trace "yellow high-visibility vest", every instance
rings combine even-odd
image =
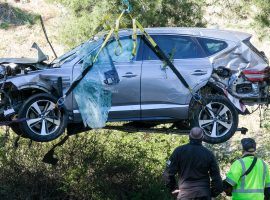
[[[248,169],[251,165],[252,162],[254,158],[254,156],[247,156],[235,161],[232,165],[228,173],[227,172],[226,180],[229,184],[233,186],[232,199],[235,200],[264,200],[264,190],[266,187],[270,187],[270,178],[269,169],[267,165],[262,159],[258,159],[256,163],[256,164],[252,170],[248,175],[242,176]]]

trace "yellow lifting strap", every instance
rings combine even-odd
[[[145,36],[146,38],[150,43],[152,47],[158,49],[159,52],[163,54],[163,57],[166,57],[155,41],[153,39],[145,30],[141,24],[135,19],[132,17],[130,13],[129,12],[129,17],[132,19],[133,31],[132,37],[133,43],[132,57],[136,55],[137,41],[137,26],[141,32],[141,34]],[[122,12],[117,19],[115,24],[115,28],[112,28],[107,36],[98,52],[95,56],[93,62],[94,63],[96,62],[98,57],[100,53],[107,44],[113,33],[115,32],[115,39],[116,39],[118,43],[118,47],[117,48],[121,48],[121,53],[122,51],[122,46],[120,42],[119,36],[119,32],[120,22],[123,16],[123,15],[127,12],[123,11]],[[192,88],[191,88],[180,74],[176,69],[172,69],[176,75],[180,80],[188,89],[193,96],[194,96]],[[172,63],[167,59],[168,60],[164,62],[170,62],[166,64],[168,64],[171,63],[172,66],[171,67],[175,68]],[[118,49],[114,50],[116,51]]]
[[[64,103],[66,98],[79,83],[86,75],[93,65],[97,60],[99,55],[104,48],[105,47],[115,31],[115,39],[117,40],[119,49],[120,47],[122,52],[122,46],[119,39],[119,28],[121,20],[124,14],[127,13],[132,20],[133,28],[133,36],[132,34],[133,45],[132,56],[136,56],[137,44],[137,26],[141,32],[146,38],[147,40],[156,51],[157,52],[162,56],[167,63],[168,64],[170,64],[170,67],[179,79],[189,90],[192,96],[199,101],[200,101],[200,97],[193,94],[192,90],[181,75],[175,68],[171,61],[167,59],[167,57],[157,44],[138,21],[132,17],[130,13],[125,10],[124,10],[119,16],[116,21],[115,26],[116,27],[111,28],[109,32],[94,58],[93,59],[92,64],[85,68],[80,76],[74,81],[73,82],[69,88],[62,97],[58,99],[57,104],[57,106],[62,106]],[[107,15],[104,20],[108,19]]]
[[[136,20],[136,24],[144,36],[146,37],[153,47],[156,47],[158,45],[156,43],[152,38],[145,30],[141,24]]]
[[[135,57],[136,56],[137,44],[137,31],[136,20],[134,19],[132,19],[133,28],[133,32],[132,36],[133,44],[132,56]]]
[[[156,42],[153,39],[145,30],[141,24],[131,16],[131,14],[129,14],[129,15],[133,22],[135,20],[135,22],[134,22],[141,32],[141,34],[143,34],[150,43],[151,44],[153,48],[158,48],[160,53],[161,51],[158,46]],[[173,70],[174,72],[180,80],[187,88],[194,98],[194,96],[193,91],[191,87],[189,86],[185,80],[180,74],[181,73],[179,73],[174,70]],[[164,61],[167,62],[171,62],[169,61]],[[200,101],[199,99],[198,101]]]
[[[119,32],[120,22],[122,18],[125,13],[125,11],[122,11],[122,12],[118,18],[117,19],[115,23],[115,38],[117,42],[117,47],[115,49],[115,55],[120,55],[122,52],[122,45],[119,38]],[[117,52],[118,48],[119,50],[121,51]]]
[[[102,44],[99,50],[95,56],[93,60],[93,62],[94,64],[97,60],[100,53],[106,45],[109,40],[111,37],[114,31],[114,28],[112,28],[109,33],[106,37],[106,38]]]
[[[125,12],[124,10],[119,16],[116,21],[115,26],[115,28],[111,28],[111,29],[106,37],[99,50],[95,56],[93,60],[93,64],[94,63],[96,62],[98,57],[100,53],[107,44],[109,40],[115,31],[115,35],[117,42],[118,40],[118,46],[119,44],[121,48],[122,46],[119,40],[119,34],[118,36],[119,31],[120,21],[123,16]]]

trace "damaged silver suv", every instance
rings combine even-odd
[[[268,61],[264,53],[257,50],[250,42],[251,35],[245,33],[197,28],[152,28],[147,31],[167,55],[192,89],[201,96],[205,107],[195,101],[190,92],[178,79],[171,69],[164,64],[152,50],[138,33],[136,56],[132,56],[130,51],[133,42],[131,38],[132,30],[123,30],[119,32],[119,36],[121,44],[121,50],[116,49],[117,41],[112,40],[106,45],[106,50],[110,58],[107,60],[102,58],[103,54],[99,55],[99,60],[104,60],[103,66],[113,65],[117,71],[119,82],[111,86],[111,105],[107,121],[148,121],[160,123],[188,121],[190,125],[203,127],[205,135],[204,140],[210,143],[219,143],[228,140],[237,130],[239,114],[249,114],[246,105],[263,104],[268,103],[269,95],[269,72]],[[77,101],[86,96],[83,92],[76,99],[73,93],[66,98],[64,109],[54,109],[57,99],[68,89],[71,84],[81,73],[86,51],[90,54],[100,47],[104,37],[96,37],[79,46],[50,63],[46,62],[47,58],[35,44],[34,46],[38,51],[38,59],[18,58],[20,59],[4,58],[0,59],[1,96],[0,111],[2,122],[15,117],[25,120],[19,123],[10,124],[11,128],[18,134],[36,141],[49,141],[55,139],[64,132],[66,127],[73,133],[82,131],[84,127],[81,113],[84,111],[78,107]],[[99,106],[93,105],[83,108],[93,110],[92,117],[96,117],[95,109]],[[102,84],[110,85],[110,80],[105,79]],[[98,103],[104,101],[99,98]]]

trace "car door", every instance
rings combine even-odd
[[[141,59],[137,61],[137,57],[132,57],[133,42],[130,36],[124,36],[120,38],[120,42],[121,46],[119,46],[119,43],[115,40],[110,41],[100,54],[98,59],[102,60],[102,64],[107,65],[113,65],[116,69],[120,80],[119,83],[112,86],[110,86],[112,94],[112,105],[109,114],[108,121],[130,120],[134,119],[140,119],[140,89],[141,67],[142,62]],[[74,67],[73,77],[77,77],[81,70],[80,63]],[[140,38],[138,38],[137,44],[137,50],[140,42]],[[75,112],[78,111],[77,105],[75,105]]]
[[[112,106],[110,110],[109,117],[109,121],[134,120],[140,120],[140,90],[141,68],[142,60],[138,58],[139,54],[137,53],[135,57],[132,56],[133,42],[131,36],[120,37],[121,48],[120,49],[117,41],[111,42],[107,47],[109,50],[111,57],[119,76],[120,81],[114,88],[112,95]],[[137,40],[137,50],[138,52],[140,41],[140,37]]]
[[[190,93],[189,91],[176,76],[169,67],[164,65],[164,64],[149,47],[148,45],[144,43],[141,85],[141,115],[143,119],[186,119],[188,116],[188,109],[190,98]],[[173,62],[175,66],[179,71],[192,89],[207,81],[211,75],[212,70],[212,66],[210,62],[195,39],[189,36],[179,35],[153,35],[154,39],[160,47]]]

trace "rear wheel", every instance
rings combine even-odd
[[[60,136],[64,131],[66,127],[67,121],[67,116],[64,109],[59,109],[55,107],[57,100],[54,96],[47,94],[43,93],[41,94],[37,94],[29,98],[23,105],[18,115],[19,118],[26,118],[27,120],[19,124],[20,131],[26,136],[31,139],[35,141],[41,142],[45,142],[53,140]]]
[[[213,96],[215,95],[207,97],[204,101],[206,106],[197,105],[197,109],[194,109],[192,121],[192,125],[201,127],[204,131],[204,141],[212,144],[221,143],[226,141],[232,137],[237,129],[238,125],[238,113],[234,107],[228,99],[222,96]]]

